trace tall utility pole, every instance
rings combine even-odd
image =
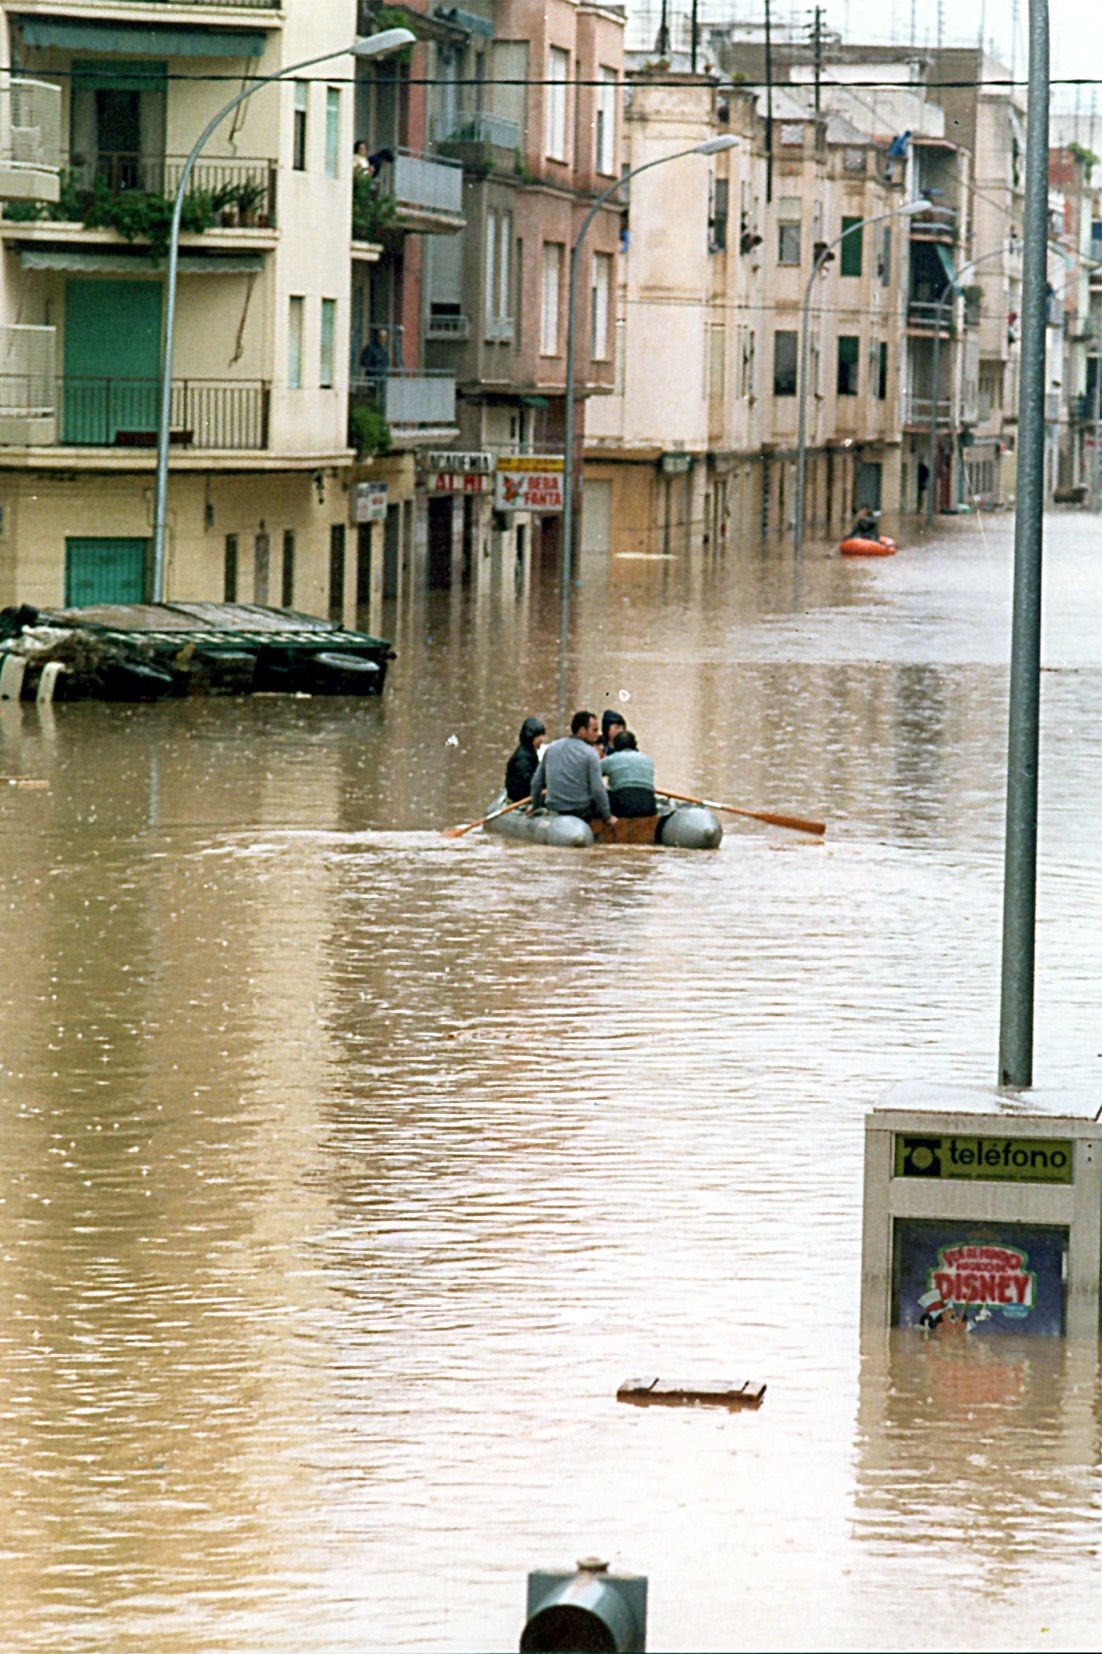
[[[772,84],[773,76],[771,19],[771,9],[770,0],[765,0],[764,54],[766,86],[766,117],[765,128],[766,150],[766,204],[772,203],[773,175],[773,107]]]
[[[823,6],[816,6],[814,10],[813,26],[814,100],[815,130],[817,146],[821,113],[822,46],[822,30]]]
[[[692,0],[691,13],[690,67],[691,73],[695,74],[697,70],[698,42],[699,35],[698,0]]]
[[[1009,708],[1000,1036],[998,1074],[1000,1087],[1023,1088],[1032,1084],[1035,947],[1041,604],[1045,446],[1045,382],[1049,105],[1049,33],[1047,0],[1029,0],[1028,132],[1026,150],[1018,446]]]

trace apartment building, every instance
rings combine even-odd
[[[461,17],[471,32],[466,48],[454,48],[432,112],[436,141],[462,164],[464,229],[458,237],[433,239],[426,260],[424,328],[428,366],[455,376],[459,433],[455,463],[426,468],[429,579],[443,585],[453,569],[524,562],[527,556],[557,553],[562,514],[495,509],[486,474],[500,455],[562,451],[565,432],[565,370],[570,252],[591,204],[619,176],[623,17],[615,8],[578,0],[470,0]],[[620,206],[613,201],[598,211],[581,254],[576,312],[576,430],[583,431],[590,399],[612,389],[615,270],[620,234]]]
[[[880,148],[841,115],[818,115],[797,96],[777,92],[768,124],[760,97],[709,76],[642,68],[629,76],[626,164],[633,168],[729,133],[738,143],[718,156],[686,155],[633,181],[619,301],[621,361],[615,396],[592,409],[587,445],[586,536],[600,538],[604,521],[614,524],[614,544],[667,552],[723,546],[736,539],[783,536],[792,525],[799,426],[799,362],[806,304],[807,340],[805,521],[812,532],[841,525],[859,502],[895,508],[900,484],[900,311],[907,272],[898,232],[908,187],[906,169],[884,167]],[[813,281],[813,263],[832,243],[837,245]]]
[[[56,88],[62,149],[60,191],[6,205],[0,224],[0,325],[9,371],[0,428],[0,602],[138,601],[151,593],[150,552],[165,290],[166,203],[176,191],[185,157],[204,126],[243,82],[332,50],[333,60],[285,84],[262,88],[216,129],[198,161],[187,195],[178,286],[172,395],[166,594],[278,604],[355,619],[355,567],[344,551],[349,519],[347,406],[350,317],[350,187],[353,138],[353,58],[344,51],[356,35],[356,0],[287,0],[278,8],[261,0],[221,0],[215,7],[170,0],[138,6],[98,0],[25,0],[1,7],[0,43],[17,75]]]

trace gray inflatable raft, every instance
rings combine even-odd
[[[659,812],[656,816],[620,819],[613,837],[598,839],[590,825],[578,817],[557,815],[544,810],[532,814],[524,806],[486,822],[485,831],[517,841],[564,847],[589,847],[597,842],[641,845],[645,844],[690,849],[712,849],[719,846],[724,831],[718,818],[709,808],[693,805],[677,805],[659,795]],[[505,809],[508,801],[503,790],[490,806],[489,815]]]

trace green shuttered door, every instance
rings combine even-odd
[[[62,418],[62,441],[76,444],[113,445],[119,432],[155,432],[158,421],[162,287],[159,281],[98,280],[70,278],[65,286],[64,390]]]
[[[141,603],[146,598],[146,572],[148,541],[144,539],[100,538],[66,538],[65,605],[74,607],[102,603]]]

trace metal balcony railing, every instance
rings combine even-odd
[[[201,159],[195,166],[188,187],[188,195],[209,194],[216,223],[269,226],[275,223],[277,167],[271,158]],[[135,152],[101,152],[93,157],[71,156],[68,173],[78,188],[86,190],[106,189],[113,195],[132,190],[174,199],[187,157],[142,154]]]
[[[932,331],[940,324],[939,331],[946,334],[952,331],[953,305],[951,300],[940,306],[936,301],[910,300],[907,307],[907,321],[909,325],[928,328]]]
[[[367,400],[380,409],[388,425],[400,429],[447,426],[455,424],[455,374],[449,371],[392,370],[379,378],[361,377],[353,380],[350,390],[352,402]]]
[[[42,82],[16,77],[0,76],[0,165],[15,171],[59,171],[61,164],[61,91],[59,87]]]
[[[488,144],[498,148],[513,150],[520,148],[521,134],[519,123],[508,118],[481,111],[458,110],[445,113],[439,112],[432,117],[432,135],[435,143],[472,144]]]
[[[958,215],[955,209],[939,206],[932,206],[910,217],[911,234],[922,236],[934,236],[947,239],[955,239],[957,232]]]
[[[907,395],[904,400],[904,424],[908,426],[929,426],[933,417],[933,402],[932,398],[913,395]],[[951,415],[951,398],[939,398],[937,404],[937,418],[940,423],[948,422]]]
[[[462,217],[463,170],[460,161],[443,157],[433,157],[405,149],[396,151],[394,160],[383,164],[378,172],[382,192],[393,196],[399,209],[450,215]]]
[[[59,382],[60,443],[78,446],[143,447],[155,445],[159,419],[161,386],[158,380],[65,376]],[[172,382],[170,424],[172,445],[203,450],[256,450],[268,447],[269,435],[270,389],[266,382],[180,379]]]

